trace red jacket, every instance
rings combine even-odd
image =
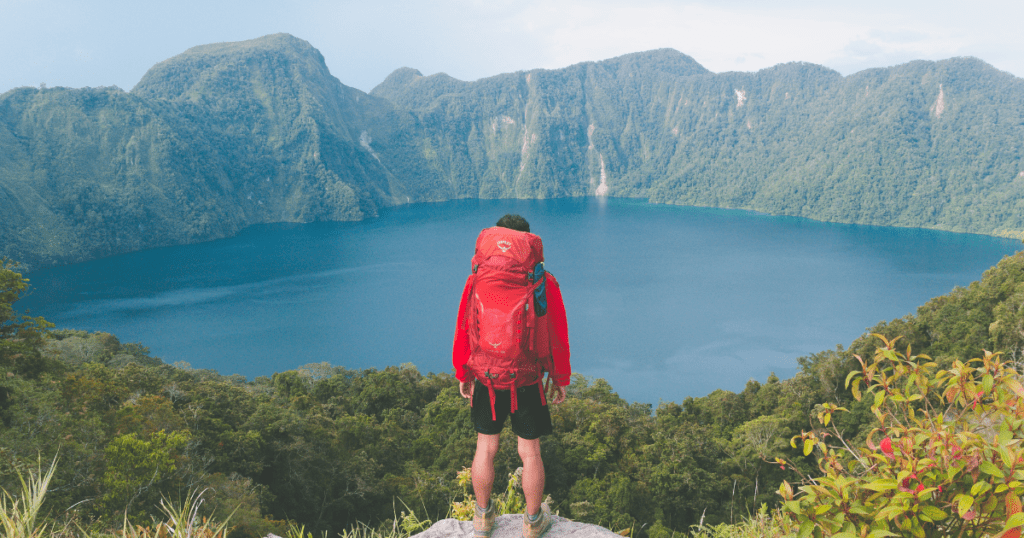
[[[557,281],[551,273],[546,273],[545,291],[547,300],[547,314],[541,318],[547,320],[551,337],[553,370],[548,376],[559,386],[567,386],[570,382],[571,370],[566,315],[561,293]],[[469,276],[465,285],[459,310],[453,348],[453,365],[458,379],[463,382],[468,381],[464,367],[470,356],[471,352],[467,321],[469,300],[473,275]]]

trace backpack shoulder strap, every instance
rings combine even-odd
[[[453,367],[455,368],[457,377],[461,379],[467,379],[463,373],[465,367],[472,352],[469,332],[471,320],[471,298],[475,280],[475,274],[470,274],[466,282],[462,296],[458,314],[453,345]]]

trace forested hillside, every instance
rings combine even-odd
[[[415,113],[454,182],[462,178],[460,195],[488,197],[576,196],[596,193],[647,198],[654,202],[738,208],[838,222],[919,227],[1019,236],[1024,232],[1024,137],[1024,81],[970,57],[936,62],[919,61],[887,69],[868,70],[846,77],[817,65],[792,63],[752,73],[710,74],[685,55],[669,50],[659,50],[560,69],[502,75],[472,83],[457,82],[442,74],[424,77],[412,70],[400,70],[371,92]]]
[[[753,73],[710,73],[685,54],[661,49],[553,70],[531,70],[464,83],[442,74],[425,77],[413,69],[398,69],[367,96],[331,77],[320,53],[305,41],[280,33],[244,42],[198,46],[153,67],[130,93],[117,88],[18,88],[0,96],[0,254],[32,266],[72,262],[148,247],[223,238],[255,223],[363,219],[389,205],[460,198],[547,197],[602,195],[649,198],[653,202],[740,208],[833,221],[917,227],[1016,236],[1024,233],[1024,82],[971,57],[908,64],[846,76],[811,64],[785,64]]]
[[[20,88],[0,96],[0,181],[0,253],[30,264],[66,263],[154,246],[194,242],[229,236],[254,223],[353,220],[375,215],[380,206],[448,198],[416,150],[414,120],[385,101],[344,86],[329,74],[320,53],[305,42],[284,34],[246,42],[197,47],[153,67],[131,93],[116,88],[52,89]]]
[[[359,521],[373,526],[396,516],[397,498],[426,518],[444,517],[452,500],[463,498],[455,474],[470,463],[475,444],[467,403],[458,394],[456,380],[448,373],[423,374],[410,364],[361,372],[319,363],[253,380],[163,363],[140,344],[122,344],[114,335],[48,328],[44,320],[18,317],[11,307],[27,287],[21,275],[6,263],[0,270],[0,484],[13,492],[17,473],[60,455],[48,505],[50,517],[105,527],[119,526],[126,510],[133,521],[147,522],[162,495],[180,499],[190,489],[212,487],[206,510],[217,510],[220,518],[241,505],[232,522],[240,538],[283,528],[286,518],[316,530],[341,530]],[[614,393],[614,380],[573,378],[568,401],[554,408],[555,433],[542,444],[553,508],[572,519],[620,529],[634,526],[637,537],[666,538],[704,519],[705,523],[739,520],[763,503],[778,504],[778,484],[818,473],[814,459],[791,447],[789,437],[814,429],[821,403],[850,409],[833,420],[846,439],[860,442],[874,423],[869,401],[855,402],[843,385],[849,371],[859,366],[854,356],[872,357],[879,340],[866,334],[850,346],[799,358],[800,370],[794,378],[750,382],[740,394],[719,390],[707,396],[652,406],[626,402]],[[942,367],[980,355],[982,349],[1002,351],[1021,368],[1024,332],[1024,254],[1002,260],[978,282],[926,303],[915,315],[878,325],[872,331],[913,346],[914,353],[930,354]],[[518,461],[514,438],[506,437],[498,459],[499,489]],[[796,463],[787,469],[771,463],[777,456]]]

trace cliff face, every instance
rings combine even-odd
[[[362,219],[389,205],[460,198],[522,198],[600,195],[647,197],[656,202],[743,208],[826,220],[1011,235],[1024,231],[1024,163],[1019,141],[1024,139],[1024,81],[970,58],[913,63],[848,76],[811,64],[787,64],[753,73],[710,73],[686,55],[670,50],[651,51],[554,70],[532,70],[464,83],[442,74],[425,77],[411,68],[398,69],[369,95],[344,85],[331,76],[320,53],[305,41],[280,33],[249,41],[196,47],[153,67],[130,93],[116,88],[52,89],[19,88],[0,97],[0,254],[35,265],[73,262],[142,248],[223,238],[255,223]]]
[[[659,85],[673,79],[710,76],[709,72],[687,56],[668,49],[629,55],[597,63],[585,63],[558,70],[540,70],[500,75],[468,84],[442,74],[424,77],[414,70],[399,69],[370,93],[385,98],[416,116],[440,169],[448,171],[458,197],[515,198],[582,196],[599,192],[602,176],[618,178],[614,191],[607,184],[600,193],[644,197],[633,173],[654,157],[649,152],[663,135],[657,128],[659,111],[651,106],[658,98]]]
[[[646,197],[655,202],[753,209],[769,213],[866,224],[925,227],[981,233],[1020,236],[1024,228],[1024,162],[1018,141],[1024,133],[1024,82],[972,58],[957,58],[940,62],[914,62],[893,68],[869,70],[847,77],[814,64],[787,64],[753,73],[710,74],[687,57],[673,51],[655,51],[555,70],[503,75],[467,84],[441,75],[422,77],[410,70],[400,70],[371,92],[413,112],[422,123],[428,138],[444,150],[443,161],[460,173],[459,195],[489,197],[608,195]]]
[[[116,88],[82,89],[17,89],[0,96],[0,143],[5,157],[0,163],[0,212],[8,216],[0,228],[0,253],[31,264],[66,263],[144,248],[227,237],[254,223],[360,219],[375,214],[380,206],[417,201],[444,199],[424,160],[407,140],[415,130],[415,120],[386,101],[345,86],[330,75],[321,55],[307,43],[284,34],[244,42],[197,47],[153,67],[129,94]]]

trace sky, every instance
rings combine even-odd
[[[332,74],[345,84],[368,92],[397,67],[414,67],[426,75],[443,72],[462,80],[474,80],[503,73],[538,68],[551,69],[640,51],[669,47],[685,53],[713,72],[756,70],[796,60],[824,65],[846,75],[868,68],[892,66],[918,59],[935,60],[971,55],[1018,77],[1024,77],[1024,1],[1018,0],[841,0],[429,0],[176,0],[165,2],[130,0],[0,0],[0,94],[18,86],[116,86],[129,91],[152,65],[200,44],[245,40],[283,31],[308,41],[322,53]]]

